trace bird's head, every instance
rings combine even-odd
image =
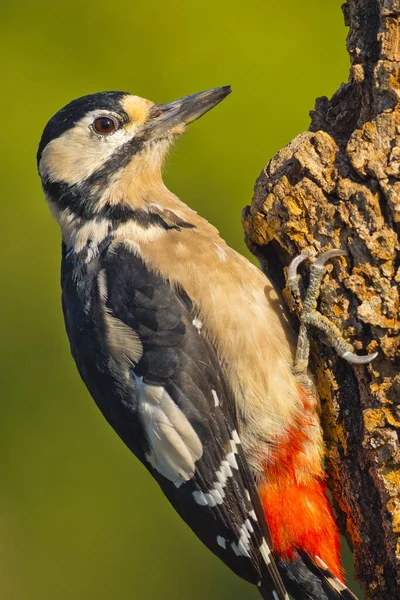
[[[216,105],[230,93],[230,86],[225,86],[192,95],[168,104],[160,104],[123,92],[105,92],[89,95],[72,101],[58,112],[45,127],[38,150],[38,168],[46,195],[55,214],[66,211],[73,217],[92,218],[107,212],[108,208],[127,203],[132,207],[141,208],[150,190],[156,186],[162,185],[161,170],[164,157],[173,140],[185,130],[186,125],[197,119]]]

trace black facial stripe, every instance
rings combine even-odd
[[[166,230],[174,229],[179,231],[183,228],[197,228],[194,224],[180,219],[170,211],[163,217],[163,213],[149,212],[143,209],[133,209],[126,205],[122,204],[112,205],[106,204],[101,210],[97,212],[93,210],[93,197],[88,197],[81,193],[76,186],[68,186],[67,184],[58,182],[47,182],[44,186],[46,193],[53,198],[57,198],[57,206],[63,210],[67,209],[75,216],[84,220],[93,220],[93,221],[105,219],[111,222],[111,232],[122,223],[125,223],[131,220],[135,222],[144,229],[154,226],[158,226]]]
[[[195,228],[196,226],[189,222],[180,220],[174,215],[175,219],[172,221],[163,216],[163,213],[149,212],[143,209],[130,209],[129,207],[122,205],[111,206],[106,205],[99,214],[100,216],[111,220],[114,226],[117,226],[122,223],[132,220],[136,222],[142,228],[147,229],[152,226],[158,226],[166,230],[180,230],[183,228]]]
[[[83,181],[76,184],[70,185],[64,182],[55,182],[48,180],[43,180],[43,188],[46,193],[57,205],[63,209],[68,208],[78,217],[85,219],[90,219],[98,215],[92,208],[99,201],[103,191],[109,184],[112,176],[127,166],[131,160],[133,155],[137,153],[143,146],[146,140],[144,136],[139,138],[134,138],[124,144],[114,152],[101,168],[96,171]]]
[[[118,148],[115,151],[104,163],[101,168],[96,171],[81,183],[77,184],[82,188],[85,188],[85,192],[88,196],[92,191],[93,186],[100,183],[101,188],[105,188],[109,183],[112,176],[127,166],[134,155],[142,149],[147,139],[147,135],[142,135],[139,137],[135,137],[126,142]]]
[[[57,182],[45,181],[43,184],[43,188],[47,196],[62,210],[68,209],[75,216],[81,219],[86,220],[94,219],[96,215],[93,210],[93,199],[89,196],[83,193],[78,185],[71,186],[63,182]]]
[[[163,215],[163,213],[152,212],[142,209],[133,209],[126,205],[122,204],[112,205],[106,204],[100,211],[96,213],[96,217],[110,220],[114,226],[124,223],[131,220],[135,221],[140,227],[146,229],[152,226],[158,226],[167,230],[172,229],[179,230],[182,228],[195,228],[195,225],[177,218],[176,215],[173,215],[174,219],[172,220],[169,215]]]
[[[65,106],[54,115],[47,124],[43,132],[39,146],[37,156],[37,162],[39,163],[43,150],[49,142],[58,137],[73,126],[90,111],[98,109],[110,110],[118,114],[124,123],[129,121],[128,115],[122,108],[120,102],[123,97],[129,94],[121,91],[110,91],[91,94],[74,100]]]
[[[131,139],[115,151],[103,166],[83,181],[77,184],[70,185],[64,182],[43,181],[43,188],[50,199],[62,210],[68,209],[75,216],[84,220],[101,219],[107,219],[111,221],[114,228],[122,223],[133,220],[145,228],[155,225],[167,229],[196,228],[189,222],[181,220],[171,211],[151,212],[141,209],[133,209],[122,203],[114,205],[106,204],[97,212],[94,208],[99,201],[104,190],[108,186],[112,176],[126,167],[131,160],[133,155],[140,151],[148,138],[144,135],[140,137]]]

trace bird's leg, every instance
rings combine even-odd
[[[294,371],[298,376],[307,375],[307,371],[310,347],[309,334],[309,329],[314,328],[322,332],[339,356],[351,363],[358,364],[367,364],[377,357],[377,353],[361,356],[355,355],[353,346],[345,340],[337,326],[317,310],[317,300],[319,296],[322,279],[326,268],[325,264],[331,258],[345,254],[343,250],[335,249],[322,253],[311,266],[309,285],[304,295],[300,288],[300,277],[297,273],[297,269],[300,263],[310,257],[306,255],[300,255],[293,259],[289,265],[287,282],[290,290],[295,300],[302,303],[300,318],[300,327],[294,367]]]

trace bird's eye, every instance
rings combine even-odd
[[[95,132],[102,135],[106,135],[114,132],[118,127],[118,122],[114,119],[110,117],[99,117],[94,120],[93,124],[93,128]]]

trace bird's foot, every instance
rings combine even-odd
[[[287,283],[292,295],[297,303],[302,305],[300,317],[300,328],[294,369],[297,375],[306,374],[308,365],[310,347],[309,334],[308,330],[312,327],[322,332],[329,343],[341,357],[350,363],[359,364],[366,364],[375,359],[378,353],[359,356],[355,354],[353,346],[345,340],[337,326],[317,310],[317,300],[319,296],[321,283],[326,267],[326,262],[334,257],[345,255],[345,252],[339,249],[335,249],[324,252],[320,255],[310,268],[309,286],[304,294],[300,286],[300,276],[297,272],[298,266],[304,261],[310,257],[304,254],[299,255],[292,260],[288,268]]]

